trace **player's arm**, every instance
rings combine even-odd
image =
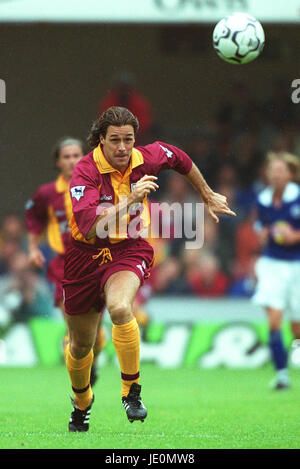
[[[145,196],[152,190],[156,191],[158,187],[155,181],[158,177],[151,175],[145,175],[137,182],[132,192],[128,196],[123,199],[117,204],[109,208],[104,209],[100,215],[98,216],[86,235],[86,239],[90,239],[97,235],[97,225],[99,227],[99,222],[105,218],[104,223],[101,224],[101,229],[106,231],[108,226],[117,222],[118,218],[127,213],[128,208],[133,204],[137,203],[142,202]]]
[[[220,194],[215,192],[210,188],[197,166],[193,163],[190,171],[184,177],[190,182],[201,197],[214,221],[218,223],[219,219],[216,214],[225,214],[233,216],[236,216],[235,212],[231,211],[228,205],[226,197]]]
[[[211,217],[213,218],[215,222],[219,222],[219,219],[216,214],[225,214],[233,216],[237,216],[228,206],[226,197],[213,191],[208,185],[200,171],[185,152],[175,146],[161,142],[154,142],[156,143],[149,146],[151,148],[154,155],[155,165],[154,172],[157,173],[164,169],[172,169],[185,177],[190,182],[201,197],[207,208]]]
[[[29,260],[30,264],[34,267],[42,269],[44,265],[46,260],[42,252],[39,247],[39,243],[41,236],[41,235],[34,233],[30,233],[29,231],[28,236],[28,242]]]
[[[44,231],[47,225],[48,217],[46,196],[42,187],[38,189],[38,190],[30,200],[28,200],[25,206],[25,221],[28,234],[28,249],[29,261],[32,266],[39,269],[43,267],[46,261],[42,252],[39,247],[39,242]]]

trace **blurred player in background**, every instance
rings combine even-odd
[[[256,225],[262,247],[262,254],[255,267],[257,279],[256,291],[253,298],[255,302],[265,308],[268,318],[270,331],[269,344],[272,358],[276,371],[275,379],[271,382],[271,387],[276,390],[288,388],[290,384],[288,369],[288,357],[283,341],[281,331],[282,316],[284,311],[291,322],[291,328],[295,338],[300,338],[300,188],[298,184],[300,177],[300,166],[298,157],[288,153],[268,153],[267,158],[266,174],[269,185],[259,194],[257,202],[257,218]]]
[[[72,213],[72,205],[69,190],[69,185],[75,166],[84,155],[84,145],[80,140],[69,137],[58,140],[54,148],[53,153],[55,165],[59,172],[58,178],[54,181],[40,186],[33,196],[26,204],[26,214],[25,218],[28,235],[28,240],[29,258],[31,265],[38,269],[42,269],[45,266],[46,260],[39,246],[40,240],[45,230],[47,231],[47,239],[50,247],[57,254],[50,262],[47,269],[47,277],[50,282],[54,283],[55,287],[55,306],[59,307],[64,312],[62,282],[64,271],[64,259],[66,248],[70,240],[70,232],[69,223]],[[96,341],[94,347],[94,361],[91,373],[91,383],[94,384],[97,378],[97,373],[96,360],[101,350],[105,344],[104,331],[99,327]],[[69,340],[67,335],[64,339],[64,352]]]
[[[201,197],[213,219],[218,222],[217,213],[235,215],[229,208],[225,197],[212,191],[195,165],[186,153],[174,146],[158,142],[141,147],[134,147],[139,124],[135,116],[125,107],[110,107],[93,123],[88,139],[92,151],[77,164],[70,184],[72,199],[73,215],[70,222],[72,239],[65,256],[65,275],[63,281],[65,300],[65,309],[70,339],[66,360],[67,368],[74,393],[73,409],[69,423],[69,431],[87,431],[94,397],[90,384],[90,372],[93,359],[93,346],[102,308],[106,305],[113,324],[112,338],[120,366],[122,403],[129,421],[144,420],[148,411],[141,400],[141,392],[139,364],[140,338],[138,325],[133,313],[133,304],[139,288],[149,276],[153,261],[153,247],[139,235],[150,224],[149,211],[146,201],[149,192],[157,190],[157,175],[164,169],[172,169],[186,177]],[[135,219],[135,215],[129,215],[128,210],[137,205],[142,206],[137,231],[131,237],[128,227],[130,220]],[[125,220],[125,225],[118,228],[116,220]]]

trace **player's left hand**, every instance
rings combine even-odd
[[[217,224],[220,220],[216,214],[224,214],[232,216],[236,216],[236,213],[231,210],[228,205],[227,198],[221,194],[213,192],[212,192],[205,203],[207,208],[210,215]]]

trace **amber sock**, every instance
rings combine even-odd
[[[90,405],[93,395],[90,384],[90,373],[93,360],[93,350],[91,349],[89,353],[84,357],[80,359],[77,359],[73,357],[70,351],[70,347],[68,344],[66,352],[66,364],[67,368],[71,381],[72,388],[74,392],[76,405],[82,410],[86,409]]]
[[[66,334],[63,339],[63,344],[62,342],[63,348],[63,353],[65,362],[66,362],[67,354],[69,343],[69,338],[68,334]]]
[[[94,358],[94,363],[95,363],[101,351],[105,346],[106,344],[105,330],[101,327],[98,331],[95,343],[93,348]]]
[[[112,339],[118,358],[120,364],[122,385],[121,392],[122,397],[128,395],[131,384],[139,382],[139,368],[140,346],[140,339],[139,328],[135,317],[131,321],[125,324],[119,325],[114,324],[112,330]]]

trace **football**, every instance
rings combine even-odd
[[[235,64],[244,64],[252,61],[259,56],[264,46],[265,40],[264,30],[260,22],[248,14],[244,13],[235,13],[220,20],[215,27],[213,33],[213,45],[217,53],[224,61]]]

